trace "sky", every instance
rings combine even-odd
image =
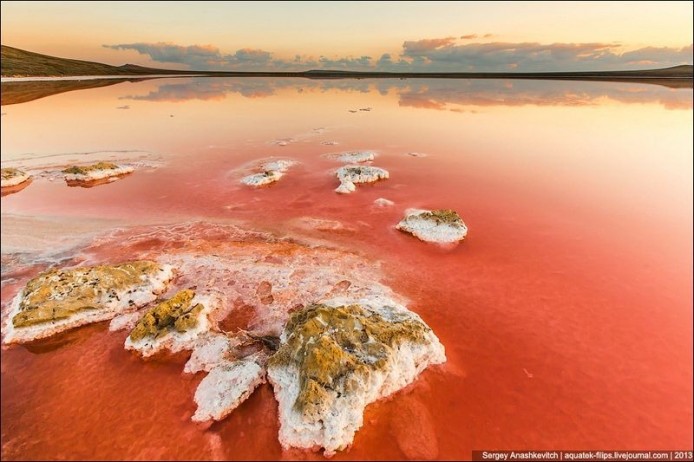
[[[691,2],[36,2],[2,1],[1,6],[1,44],[49,55],[121,65],[127,63],[170,69],[294,71],[314,69],[416,71],[573,71],[658,68],[692,63],[693,8]]]

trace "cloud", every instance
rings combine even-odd
[[[577,71],[631,69],[642,67],[646,61],[657,67],[665,67],[692,62],[692,45],[680,49],[663,47],[659,48],[647,48],[621,53],[619,45],[607,43],[561,43],[543,44],[531,42],[518,43],[502,42],[456,44],[447,38],[439,41],[430,40],[415,42],[404,42],[401,59],[410,60],[414,66],[425,67],[437,71],[507,71],[511,69],[519,72],[560,71]]]
[[[455,37],[445,37],[447,38],[435,39],[424,39],[416,41],[406,41],[403,43],[403,47],[405,54],[414,55],[422,53],[422,54],[445,47],[451,47],[456,41]]]
[[[175,63],[188,65],[192,67],[198,66],[201,69],[207,69],[222,62],[222,56],[218,48],[210,45],[204,46],[197,45],[187,46],[182,46],[169,43],[132,43],[130,44],[104,45],[105,48],[109,48],[117,50],[134,50],[142,54],[148,55],[153,61],[165,63]]]
[[[478,34],[469,34],[459,39],[455,37],[431,38],[404,42],[399,53],[386,53],[375,59],[369,56],[322,56],[315,58],[297,54],[287,59],[275,57],[271,52],[259,49],[245,48],[227,54],[210,45],[195,45],[185,46],[168,43],[134,43],[103,46],[118,50],[135,50],[156,62],[180,64],[195,70],[246,71],[298,71],[314,69],[400,71],[423,72],[495,72],[512,71],[517,72],[619,70],[665,67],[692,63],[692,44],[681,48],[663,47],[647,47],[635,50],[625,51],[619,44],[594,42],[580,43],[494,42],[484,42],[474,41]],[[492,35],[485,33],[484,38]]]

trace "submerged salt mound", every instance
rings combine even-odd
[[[97,162],[99,163],[83,166],[72,166],[61,171],[65,174],[65,180],[69,182],[86,182],[99,180],[123,175],[134,171],[134,168],[130,166],[122,166],[109,162]]]
[[[28,174],[18,169],[14,168],[1,168],[1,187],[3,188],[16,186],[21,184],[29,180],[31,176]]]
[[[151,302],[166,289],[168,283],[174,276],[173,266],[167,265],[160,265],[152,261],[136,261],[112,266],[106,265],[68,269],[55,269],[43,273],[28,282],[23,291],[17,295],[13,301],[8,322],[4,330],[4,344],[19,343],[47,337],[72,328],[91,323],[110,319],[118,314],[134,310]]]
[[[249,175],[242,178],[241,182],[246,185],[256,187],[273,183],[281,179],[288,170],[297,163],[297,161],[282,159],[262,163],[257,168],[260,172]]]
[[[412,382],[428,365],[442,363],[446,360],[443,346],[433,332],[416,314],[389,300],[359,300],[352,304],[343,304],[348,300],[343,298],[311,305],[293,314],[282,333],[280,350],[268,361],[268,376],[279,404],[280,424],[279,442],[285,447],[312,448],[323,447],[327,456],[350,445],[355,433],[363,425],[363,413],[367,404],[391,394]]]
[[[427,242],[444,243],[452,243],[463,240],[467,234],[468,228],[457,213],[453,210],[443,209],[433,211],[416,209],[407,209],[405,217],[396,225],[396,229],[409,233],[422,240]]]
[[[370,166],[349,165],[340,168],[336,171],[336,175],[340,182],[340,186],[335,191],[342,194],[353,193],[356,189],[355,183],[368,183],[389,178],[389,172],[381,168]]]
[[[149,309],[139,320],[124,343],[126,349],[138,351],[144,358],[164,350],[174,353],[184,350],[193,349],[197,336],[210,330],[210,322],[207,316],[220,301],[213,295],[199,296],[193,290],[187,289],[179,292],[169,299],[163,301],[154,307]]]
[[[345,151],[347,152],[333,153],[324,155],[324,157],[341,162],[346,163],[360,163],[372,161],[375,159],[376,153],[373,151]]]
[[[251,395],[255,388],[266,381],[264,368],[250,359],[235,361],[224,361],[212,369],[209,373],[200,383],[195,393],[194,400],[198,407],[192,418],[193,421],[200,422],[213,420],[218,421],[223,419]]]

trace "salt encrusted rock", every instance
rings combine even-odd
[[[349,151],[347,152],[338,153],[332,154],[328,154],[327,157],[334,160],[345,163],[361,163],[375,160],[375,152],[371,151]]]
[[[212,369],[206,377],[202,380],[195,393],[194,400],[198,407],[192,418],[193,421],[200,422],[212,420],[218,421],[223,419],[251,395],[257,386],[265,382],[265,370],[253,360],[245,359],[233,362],[225,361]]]
[[[442,209],[433,211],[416,209],[407,209],[405,217],[397,224],[396,229],[410,233],[421,240],[428,242],[443,243],[452,243],[463,240],[467,233],[468,228],[457,213],[452,210]]]
[[[371,166],[348,165],[340,168],[336,172],[337,177],[340,181],[340,186],[334,191],[344,194],[353,192],[356,188],[355,183],[367,183],[389,178],[389,173],[384,169]]]
[[[1,184],[0,182],[2,188],[16,186],[25,182],[30,179],[30,175],[29,175],[22,171],[14,168],[2,168],[1,171]]]
[[[266,185],[278,181],[288,170],[291,167],[297,163],[296,161],[281,159],[263,163],[258,168],[260,172],[247,176],[241,179],[241,182],[246,185],[256,187]]]
[[[123,330],[132,330],[144,314],[144,311],[137,311],[139,312],[126,313],[116,316],[112,319],[109,325],[109,332],[115,332]]]
[[[222,333],[216,332],[209,332],[200,336],[196,339],[191,356],[184,367],[184,372],[189,373],[195,373],[203,371],[208,372],[222,362],[227,360],[226,355],[235,349],[241,343],[235,338],[231,338]]]
[[[220,301],[213,295],[197,296],[193,290],[187,289],[179,292],[169,299],[162,302],[147,311],[137,323],[126,340],[125,349],[138,351],[144,358],[164,350],[174,353],[184,350],[190,350],[194,348],[196,340],[200,334],[207,332],[210,328],[210,322],[207,316]]]
[[[137,261],[113,266],[106,265],[68,269],[54,269],[43,273],[28,282],[24,290],[15,297],[12,304],[8,322],[4,330],[4,343],[20,343],[47,337],[66,330],[86,324],[110,319],[119,314],[135,310],[156,299],[157,294],[164,292],[168,283],[174,276],[173,266],[167,265],[160,265],[152,261]]]
[[[383,198],[379,198],[374,201],[374,205],[375,205],[379,207],[389,207],[394,205],[394,202],[390,200]]]
[[[430,328],[414,313],[390,300],[358,300],[348,304],[346,299],[333,299],[320,304],[311,305],[293,314],[280,338],[282,346],[268,361],[268,377],[273,386],[279,405],[280,426],[279,439],[284,447],[312,448],[323,447],[327,456],[350,445],[355,433],[363,425],[363,411],[369,403],[389,395],[409,384],[429,365],[442,363],[446,360],[443,346]]]
[[[134,168],[130,166],[122,166],[109,162],[99,162],[95,164],[87,166],[73,166],[61,171],[65,174],[65,180],[69,182],[89,182],[122,175],[133,172]]]

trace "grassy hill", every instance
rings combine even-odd
[[[100,63],[55,57],[27,51],[3,45],[2,44],[0,65],[2,77],[52,76],[107,75],[127,75],[187,73],[189,71],[173,71],[143,67],[130,64],[118,67]]]

